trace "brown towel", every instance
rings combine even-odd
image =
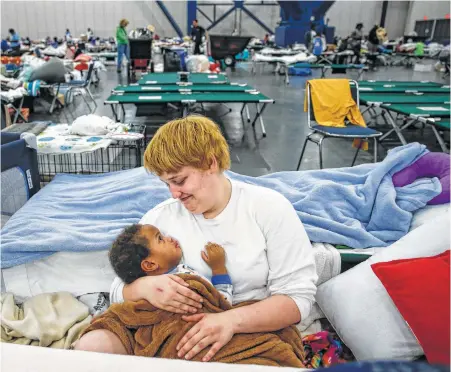
[[[117,334],[129,355],[178,359],[176,345],[194,324],[182,320],[181,315],[158,309],[146,301],[113,304],[107,312],[93,319],[91,324],[84,333],[99,329],[105,329]],[[304,350],[300,334],[294,325],[276,332],[271,332],[248,334],[235,334],[229,343],[225,346],[213,357],[212,361],[217,362],[243,364],[254,364],[275,366],[304,367]],[[192,289],[204,298],[202,311],[206,313],[219,313],[232,308],[229,304],[210,283],[196,276],[181,274],[180,276],[189,284]],[[201,361],[209,348],[192,358],[196,361]],[[233,306],[236,307],[248,305],[248,302]]]

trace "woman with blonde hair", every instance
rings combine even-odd
[[[130,51],[128,37],[127,33],[125,29],[129,23],[127,19],[121,19],[116,31],[116,35],[117,51],[118,54],[117,59],[117,73],[121,73],[122,60],[124,55],[126,56],[128,63],[130,60]]]
[[[149,211],[141,220],[140,224],[151,224],[178,241],[183,251],[185,263],[203,275],[209,276],[209,269],[203,261],[200,253],[208,242],[214,242],[223,246],[226,252],[226,265],[234,286],[233,304],[251,300],[261,300],[251,305],[239,307],[220,313],[202,313],[202,298],[192,291],[180,277],[172,275],[146,276],[126,285],[118,277],[114,280],[110,293],[110,302],[136,301],[145,299],[158,308],[172,312],[185,314],[183,320],[196,323],[180,341],[177,347],[179,358],[190,359],[204,349],[209,348],[202,361],[209,361],[237,333],[250,333],[274,331],[298,323],[309,315],[314,301],[317,277],[312,247],[304,228],[293,207],[285,197],[273,190],[229,179],[224,171],[230,168],[230,157],[228,145],[217,125],[209,119],[201,116],[189,116],[166,123],[159,129],[145,151],[144,164],[146,169],[159,177],[168,187],[172,197]],[[75,346],[79,350],[126,354],[125,349],[115,334],[106,330],[95,330],[84,335]]]

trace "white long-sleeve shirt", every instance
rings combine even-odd
[[[178,199],[169,199],[155,207],[143,216],[140,223],[155,225],[164,234],[175,238],[179,243],[183,251],[185,263],[206,277],[211,277],[211,270],[201,257],[201,252],[209,241],[222,245],[226,253],[226,267],[234,286],[233,303],[251,300],[261,300],[276,294],[286,295],[293,299],[299,309],[302,319],[308,318],[316,292],[317,275],[312,247],[304,228],[290,202],[278,192],[262,187],[231,180],[232,188],[231,197],[227,206],[219,215],[211,219],[205,219],[202,214],[196,215],[189,212]],[[123,291],[124,283],[117,277],[111,286],[110,297],[111,302],[123,302]]]

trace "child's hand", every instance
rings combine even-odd
[[[223,248],[219,245],[214,243],[208,243],[205,248],[206,251],[201,251],[201,255],[203,259],[209,266],[212,270],[214,275],[228,274],[225,265],[225,252]]]

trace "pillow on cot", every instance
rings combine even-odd
[[[64,83],[66,82],[65,78],[66,70],[63,63],[60,59],[56,58],[52,58],[47,62],[33,71],[30,77],[30,81],[41,80],[47,83],[51,84],[60,83]]]
[[[388,262],[381,262],[371,265],[372,270],[379,279],[401,314],[417,338],[425,353],[428,362],[446,365],[449,364],[450,354],[450,251],[448,250],[436,256],[396,260]]]
[[[437,177],[439,180],[442,187],[442,192],[427,203],[429,205],[445,204],[450,202],[450,155],[444,153],[430,152],[413,163],[401,171],[394,174],[392,178],[395,187],[403,187],[411,183],[420,178],[428,178]]]
[[[84,54],[81,54],[79,55],[75,58],[76,63],[77,62],[90,62],[92,59],[92,57],[88,55]]]

